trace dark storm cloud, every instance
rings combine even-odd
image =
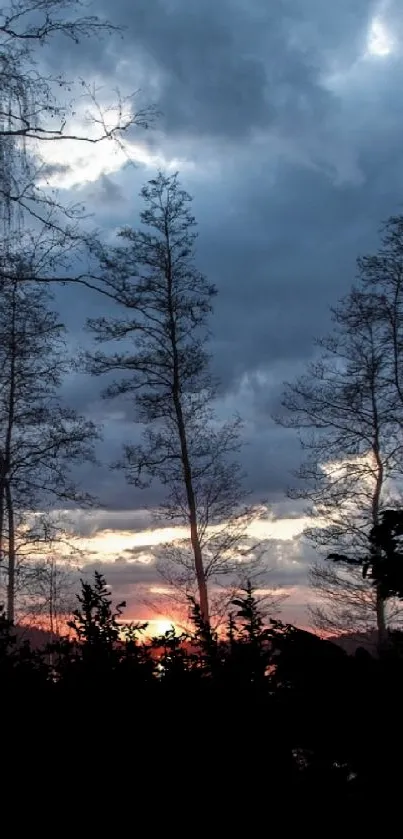
[[[356,255],[377,248],[377,230],[382,219],[401,209],[403,191],[402,112],[403,48],[387,57],[365,57],[370,19],[379,11],[397,44],[402,37],[403,18],[400,1],[381,3],[370,0],[342,0],[338,4],[317,0],[286,0],[272,4],[264,0],[202,0],[117,0],[113,5],[106,0],[97,6],[127,27],[123,41],[112,39],[101,48],[92,42],[81,54],[61,43],[59,57],[63,67],[100,77],[107,87],[121,84],[125,90],[142,87],[145,100],[156,102],[163,112],[157,130],[147,136],[149,152],[184,162],[181,180],[194,197],[194,210],[199,224],[198,265],[218,287],[212,342],[213,366],[222,381],[218,411],[221,417],[239,411],[246,419],[246,443],[241,459],[256,495],[277,505],[301,456],[297,440],[290,432],[275,426],[270,418],[280,407],[283,380],[293,379],[313,354],[313,340],[329,328],[329,306],[347,292],[354,277]],[[75,198],[85,199],[106,237],[122,224],[138,225],[140,185],[155,173],[148,167],[129,168],[73,190]],[[66,394],[80,410],[105,421],[104,460],[114,459],[124,439],[139,439],[127,406],[103,404],[99,398],[100,381],[77,377],[66,382]],[[89,469],[84,476],[115,511],[157,504],[161,496],[154,488],[145,496],[129,487],[115,472]],[[80,291],[74,299],[66,291],[62,307],[70,329],[79,334],[87,312],[93,316],[105,310],[105,301]],[[285,579],[285,566],[280,563],[278,580]],[[143,134],[131,135],[145,143]]]
[[[116,204],[120,205],[125,202],[125,196],[123,190],[111,178],[104,174],[102,174],[98,182],[92,190],[89,190],[89,197],[91,201],[106,203],[109,207]]]
[[[70,514],[70,518],[74,526],[74,530],[77,535],[81,537],[91,537],[95,536],[100,532],[119,530],[135,533],[150,529],[155,525],[153,518],[149,511],[139,506],[133,506],[129,509],[125,509],[121,507],[115,510],[111,509],[87,510],[77,510]],[[129,549],[134,552],[144,550],[148,550],[148,546],[145,547]]]
[[[253,128],[276,124],[294,130],[314,120],[319,121],[336,102],[323,88],[320,77],[323,64],[330,61],[336,53],[341,66],[363,48],[369,19],[377,4],[372,0],[344,0],[336,5],[316,0],[287,0],[270,4],[263,0],[204,0],[195,4],[185,0],[118,0],[113,4],[106,0],[100,0],[93,7],[125,28],[123,41],[118,35],[100,43],[93,39],[79,52],[60,38],[50,58],[57,65],[86,74],[91,73],[123,83],[125,88],[132,82],[132,89],[142,88],[146,98],[156,103],[163,113],[161,126],[169,132],[237,139],[247,137]]]
[[[87,564],[85,568],[86,575],[90,575],[96,570],[101,570],[108,582],[114,590],[122,591],[125,586],[142,585],[154,585],[159,579],[154,563],[141,561],[127,563],[126,561],[119,561]]]

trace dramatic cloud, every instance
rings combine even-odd
[[[264,0],[134,0],[98,0],[97,9],[125,27],[123,41],[117,36],[99,46],[95,41],[79,52],[63,40],[47,56],[48,65],[95,80],[107,90],[119,85],[124,93],[141,88],[138,104],[155,103],[161,113],[154,131],[132,131],[128,140],[136,169],[105,146],[64,157],[60,145],[50,158],[53,179],[86,203],[106,237],[123,224],[138,224],[139,190],[158,165],[180,169],[183,184],[194,196],[194,210],[199,223],[198,261],[201,269],[218,285],[219,295],[213,321],[212,362],[222,382],[218,411],[222,416],[238,411],[244,416],[246,445],[243,460],[255,497],[279,505],[301,453],[294,435],[275,426],[270,416],[279,409],[283,380],[295,377],[313,353],[313,339],[327,330],[330,306],[348,289],[354,277],[356,255],[377,247],[377,229],[384,218],[400,210],[403,191],[403,112],[400,101],[403,78],[403,17],[400,0],[341,0],[336,5],[319,0],[285,0],[273,4]],[[123,440],[139,436],[128,404],[106,405],[99,397],[100,382],[77,376],[66,382],[66,399],[105,424],[104,460],[113,460]],[[82,473],[110,510],[99,530],[141,530],[136,511],[160,501],[159,488],[142,497],[105,466]],[[293,586],[301,603],[309,555],[293,541],[281,542],[281,563],[274,547],[271,558],[277,583]],[[63,289],[57,297],[75,342],[87,315],[100,313],[106,302],[78,290],[75,300]],[[138,584],[136,574],[153,572],[125,562],[113,564],[114,582]],[[291,573],[285,557],[297,549],[303,557]]]

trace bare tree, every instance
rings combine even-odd
[[[268,560],[267,541],[260,542],[252,536],[249,529],[250,524],[266,514],[266,508],[251,505],[238,512],[230,510],[221,522],[205,528],[201,525],[201,542],[203,559],[208,587],[209,615],[211,624],[216,631],[225,621],[233,598],[239,595],[249,578],[260,591],[259,599],[264,599],[266,611],[273,616],[287,597],[278,590],[276,585],[270,586]],[[156,611],[171,616],[174,622],[182,621],[189,612],[189,604],[198,598],[198,587],[194,569],[193,555],[187,538],[181,538],[161,545],[155,550],[156,566],[167,587],[160,592],[158,601],[147,596],[144,600]],[[161,505],[157,514],[164,516],[165,505]],[[203,508],[200,509],[200,520],[204,519]]]
[[[310,585],[317,596],[317,605],[311,606],[309,610],[315,627],[326,635],[338,636],[348,634],[349,637],[358,641],[365,635],[370,642],[376,626],[377,600],[377,594],[376,589],[363,580],[362,570],[351,566],[347,568],[341,564],[319,561],[311,567],[309,574]],[[396,627],[401,627],[403,619],[401,604],[395,597],[384,602],[385,621],[387,626]],[[379,646],[374,637],[374,647]]]
[[[6,560],[8,584],[7,599],[8,620],[14,621],[17,558],[19,542],[27,538],[27,521],[33,512],[43,509],[56,499],[63,502],[89,502],[89,496],[80,490],[72,476],[72,465],[93,457],[92,443],[97,433],[94,425],[63,405],[58,394],[62,378],[69,366],[67,352],[63,337],[63,328],[56,314],[49,309],[50,296],[48,289],[21,280],[26,262],[22,260],[14,280],[3,281],[0,286],[0,557]]]
[[[48,504],[47,508],[33,511],[14,509],[16,537],[14,583],[14,603],[15,619],[22,625],[45,630],[54,637],[67,631],[67,622],[74,607],[80,568],[83,557],[78,547],[73,528],[69,524],[65,509],[62,513]],[[0,599],[6,598],[9,585],[7,564],[0,565]]]
[[[307,452],[307,459],[297,474],[303,484],[292,492],[292,496],[308,500],[307,513],[313,517],[313,527],[305,533],[319,549],[334,550],[360,556],[367,554],[370,529],[378,523],[381,509],[389,501],[390,493],[397,491],[395,481],[400,477],[403,442],[401,431],[401,413],[395,389],[390,376],[390,359],[385,350],[383,326],[374,315],[373,294],[354,288],[333,312],[334,328],[330,337],[318,343],[321,356],[310,365],[307,373],[295,383],[287,386],[281,423],[300,430],[303,449]],[[313,613],[319,625],[330,630],[351,628],[351,623],[361,627],[364,620],[369,624],[373,613],[381,647],[385,643],[387,624],[384,600],[378,588],[375,593],[367,591],[368,586],[353,569],[332,570],[313,570],[312,579],[325,604]]]
[[[161,173],[141,190],[146,209],[140,214],[145,230],[124,229],[121,235],[126,243],[101,255],[105,279],[123,313],[89,322],[97,343],[120,343],[121,351],[91,354],[90,368],[95,375],[117,372],[123,374],[104,391],[107,398],[126,397],[136,405],[135,419],[143,425],[143,445],[126,445],[119,467],[123,469],[129,482],[139,486],[146,486],[155,478],[168,493],[161,511],[165,518],[188,528],[189,540],[175,546],[174,562],[165,571],[171,581],[187,589],[195,579],[203,620],[209,621],[208,580],[235,570],[233,566],[243,558],[240,547],[248,515],[242,507],[243,490],[240,470],[235,458],[239,445],[239,421],[220,423],[214,415],[215,386],[209,371],[209,359],[206,349],[207,323],[215,290],[194,266],[195,221],[189,210],[190,196],[180,188],[176,175],[168,177]]]
[[[85,14],[86,4],[80,0],[10,0],[0,10],[0,195],[5,218],[9,220],[13,206],[31,217],[49,223],[49,213],[54,227],[58,226],[57,211],[62,209],[71,216],[76,217],[78,207],[61,208],[54,196],[38,189],[38,179],[46,175],[46,163],[40,160],[40,148],[49,142],[68,140],[96,144],[107,140],[122,143],[124,134],[133,126],[147,127],[153,116],[153,109],[134,110],[134,96],[122,98],[117,91],[113,105],[104,108],[100,105],[96,88],[81,80],[66,79],[62,74],[50,75],[39,59],[40,50],[56,37],[67,37],[73,46],[86,38],[111,34],[116,28],[97,17]],[[88,105],[84,118],[91,130],[85,131],[72,127],[75,110],[74,98],[87,101]]]
[[[66,634],[68,630],[68,623],[75,606],[76,594],[79,576],[79,566],[72,563],[70,557],[66,560],[60,553],[60,544],[54,554],[49,548],[47,557],[41,561],[33,562],[31,558],[27,563],[21,564],[19,570],[21,579],[19,605],[19,612],[24,622],[48,632],[52,641],[56,637]]]
[[[399,409],[395,419],[402,426],[403,386],[403,216],[391,216],[382,228],[381,245],[376,253],[363,256],[357,260],[360,284],[365,291],[367,300],[371,302],[371,315],[383,343],[385,355],[384,363],[387,370],[387,376]]]

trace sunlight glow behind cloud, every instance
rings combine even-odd
[[[393,51],[395,44],[394,40],[381,18],[377,16],[372,20],[369,32],[367,46],[367,56],[386,57]]]
[[[135,165],[141,165],[154,170],[159,168],[169,171],[184,170],[194,167],[191,161],[176,157],[168,158],[159,151],[150,151],[145,142],[131,140],[123,132],[121,140],[105,139],[95,143],[71,139],[67,139],[62,142],[51,141],[47,143],[33,142],[32,151],[43,163],[43,175],[38,184],[42,187],[69,189],[98,181],[101,176],[116,173],[129,162]],[[97,112],[88,107],[85,98],[75,107],[74,118],[66,122],[65,133],[72,136],[83,137],[93,140],[100,136]],[[100,101],[100,108],[105,118],[105,128],[110,129],[120,121],[119,111],[107,101]],[[123,121],[129,122],[134,113],[131,108],[124,116]]]
[[[117,172],[130,162],[136,165],[141,164],[151,169],[161,168],[170,171],[183,170],[190,165],[185,161],[176,159],[170,160],[165,159],[161,154],[151,154],[145,144],[125,143],[124,149],[110,141],[103,141],[95,145],[72,140],[68,140],[63,142],[63,149],[59,143],[49,143],[43,156],[45,165],[49,167],[50,173],[41,181],[40,186],[45,187],[68,189],[89,183],[94,183],[103,175],[109,175]],[[68,159],[68,166],[64,164]]]
[[[188,538],[188,531],[184,528],[176,527],[149,529],[136,533],[125,531],[100,531],[88,538],[78,538],[77,543],[80,551],[92,561],[95,555],[99,561],[110,561],[130,550],[144,547],[144,551],[137,554],[135,558],[127,561],[140,562],[147,564],[151,562],[153,557],[148,549],[174,541]],[[268,539],[283,540],[291,540],[301,535],[308,524],[308,519],[301,517],[297,518],[272,520],[257,520],[251,523],[247,532],[250,537],[260,540]]]

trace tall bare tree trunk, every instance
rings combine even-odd
[[[377,587],[376,594],[376,609],[377,631],[378,636],[377,643],[378,653],[382,654],[387,646],[388,642],[388,632],[385,613],[385,601],[380,592],[379,587]]]
[[[15,536],[14,513],[11,490],[8,478],[10,463],[11,447],[14,425],[16,389],[16,362],[17,350],[16,335],[17,299],[17,282],[13,282],[11,305],[11,313],[10,372],[7,419],[3,473],[3,494],[7,511],[8,523],[8,556],[7,617],[10,622],[14,624],[15,612]],[[3,519],[4,517],[4,505],[3,507]]]
[[[194,564],[198,589],[201,614],[203,620],[207,625],[209,622],[209,608],[207,584],[198,530],[197,511],[195,496],[193,486],[191,466],[188,448],[186,430],[180,396],[179,379],[175,374],[174,395],[174,401],[178,430],[180,441],[183,472],[187,498],[189,514],[190,536],[194,559]],[[174,358],[177,357],[177,349],[174,345]]]
[[[191,469],[189,457],[185,430],[181,406],[179,401],[177,413],[179,433],[180,435],[184,478],[188,502],[189,514],[190,536],[194,559],[194,563],[199,596],[201,615],[205,623],[209,624],[209,608],[207,584],[198,530],[196,502],[194,494]]]
[[[14,624],[15,616],[15,567],[16,563],[15,548],[15,537],[14,514],[11,492],[8,483],[6,486],[6,497],[8,520],[8,575],[7,598],[7,617],[10,622]]]
[[[54,657],[52,648],[55,638],[55,629],[56,607],[56,594],[55,590],[56,586],[55,579],[55,567],[54,558],[52,557],[50,561],[50,575],[49,598],[49,630],[50,634],[49,653],[49,666],[52,667]]]
[[[375,396],[373,392],[373,399],[375,426],[375,436],[373,444],[373,454],[375,462],[376,474],[376,479],[372,502],[372,522],[374,527],[379,524],[380,501],[384,477],[383,463],[380,456],[379,443],[379,432],[377,422],[378,417]],[[385,605],[385,601],[381,593],[381,589],[377,585],[376,592],[376,610],[377,636],[377,648],[380,655],[384,652],[388,638],[388,632],[386,622]]]
[[[4,542],[4,491],[3,480],[0,480],[0,564],[3,560]]]
[[[191,469],[188,451],[185,428],[180,400],[175,402],[181,446],[183,470],[189,510],[190,537],[194,558],[194,563],[199,596],[201,615],[205,623],[209,624],[209,611],[208,592],[205,571],[203,563],[202,552],[198,532],[196,503],[194,494]]]
[[[168,302],[170,337],[172,349],[173,365],[173,399],[180,443],[183,473],[188,505],[189,516],[190,536],[194,559],[194,564],[198,590],[201,615],[204,622],[209,625],[209,608],[207,584],[198,530],[197,509],[192,477],[192,473],[187,439],[185,419],[183,414],[181,394],[180,367],[178,353],[178,343],[174,310],[170,240],[168,224],[166,221],[165,226],[165,234],[167,246],[168,260],[166,275],[168,287]]]
[[[173,544],[171,556],[167,552],[164,577],[180,596],[196,589],[202,620],[208,625],[212,608],[208,595],[210,580],[217,579],[235,568],[235,551],[243,541],[245,532],[241,523],[240,510],[249,518],[250,512],[245,510],[241,471],[233,456],[241,441],[238,434],[239,420],[218,423],[214,409],[216,382],[211,373],[207,349],[209,316],[212,310],[211,301],[217,291],[194,265],[195,221],[189,209],[190,196],[179,186],[177,175],[167,176],[160,172],[141,191],[146,206],[139,216],[144,229],[120,231],[126,245],[105,249],[100,245],[101,270],[111,296],[128,311],[116,317],[90,319],[89,326],[99,343],[108,343],[107,352],[87,353],[88,367],[96,376],[119,370],[119,378],[103,392],[106,398],[129,397],[136,408],[134,419],[143,425],[142,444],[125,444],[119,467],[125,471],[128,482],[144,489],[156,478],[167,491],[163,514],[186,528],[187,542]],[[125,345],[118,353],[110,352],[111,342],[124,339]],[[222,526],[222,532],[215,533],[214,523]]]
[[[4,569],[7,574],[6,556],[4,549],[5,534],[4,531],[5,506],[4,489],[4,478],[2,474],[0,481],[0,572],[3,572]],[[2,471],[3,473],[3,466]]]

